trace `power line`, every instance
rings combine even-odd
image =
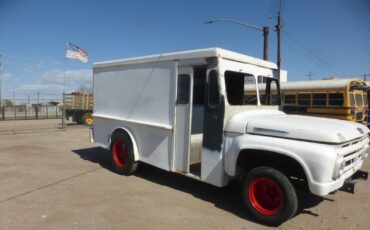
[[[364,81],[367,81],[367,76],[370,76],[370,74],[368,73],[367,74],[363,74],[358,76],[363,77]]]
[[[330,68],[336,72],[342,74],[340,75],[348,76],[348,74],[344,73],[344,72],[333,65],[327,62],[327,61],[315,54],[307,48],[301,43],[286,32],[284,30],[283,33],[297,45],[310,55],[320,61],[320,63],[325,65],[325,66]]]
[[[310,71],[307,76],[308,76],[310,81],[312,80],[312,78],[314,75],[312,71]]]

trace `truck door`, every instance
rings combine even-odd
[[[192,91],[193,79],[192,81],[193,69],[190,67],[178,67],[177,86],[177,94],[175,110],[175,138],[174,167],[175,171],[186,173],[190,172],[189,171],[189,152],[191,129],[191,111]]]
[[[214,185],[219,186],[224,185],[225,181],[222,151],[224,126],[225,104],[224,95],[221,94],[221,79],[217,69],[209,69],[207,76],[206,95],[204,105],[204,120],[203,147],[201,171],[201,180]]]

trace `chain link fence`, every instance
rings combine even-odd
[[[62,126],[63,106],[62,99],[46,99],[16,98],[10,98],[6,99],[2,99],[0,102],[0,133],[13,133],[25,131],[48,130],[58,129],[63,128]]]

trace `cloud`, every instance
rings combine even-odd
[[[40,91],[49,93],[56,92],[54,93],[59,93],[63,90],[63,86],[62,85],[48,84],[43,84],[38,83],[34,84],[24,84],[19,86],[17,91],[28,92],[38,92]]]
[[[62,62],[58,60],[55,60],[51,61],[52,64],[57,65],[61,65],[62,63]]]
[[[14,80],[15,79],[13,75],[10,73],[3,73],[1,76],[1,80],[3,81],[7,81]]]
[[[91,86],[92,84],[92,70],[87,69],[77,70],[70,70],[65,73],[64,71],[57,69],[53,69],[55,70],[47,71],[38,78],[38,82],[44,84],[58,84],[62,85],[64,81],[64,75],[66,80],[66,85]]]
[[[33,73],[43,68],[44,67],[44,63],[43,62],[39,62],[39,63],[28,66],[24,68],[24,72],[29,73]]]
[[[65,87],[65,91],[68,92],[76,90],[82,86],[88,88],[92,86],[92,70],[87,69],[77,70],[70,70],[66,72],[62,70],[58,69],[47,71],[37,78],[36,83],[26,84],[20,85],[17,90],[26,93],[38,92],[46,94],[61,94],[63,90],[64,78],[65,76],[66,82]]]

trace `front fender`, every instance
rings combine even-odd
[[[257,135],[228,133],[225,137],[225,171],[230,176],[235,176],[238,157],[242,150],[251,149],[272,152],[284,155],[293,159],[299,163],[303,169],[306,175],[309,184],[328,181],[332,180],[332,175],[336,159],[337,156],[333,147],[332,146],[308,142],[279,138]]]

